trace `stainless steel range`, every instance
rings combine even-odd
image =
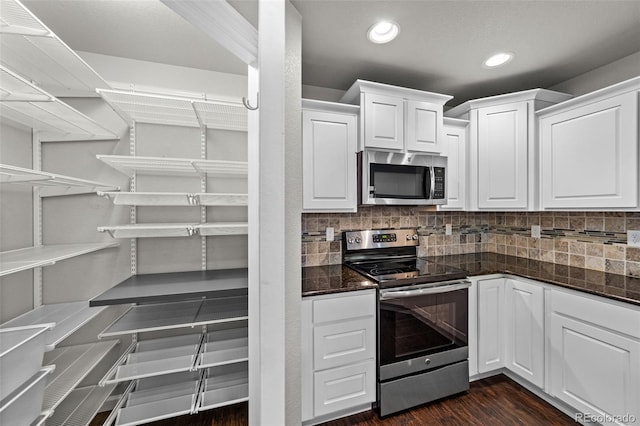
[[[378,283],[378,380],[376,410],[381,417],[418,405],[468,390],[469,386],[468,351],[468,289],[472,283],[466,279],[466,272],[460,269],[432,262],[417,256],[416,249],[419,243],[416,229],[349,231],[343,233],[343,256],[344,264]]]

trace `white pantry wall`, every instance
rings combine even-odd
[[[0,251],[6,251],[31,246],[33,242],[32,221],[33,214],[32,190],[30,185],[2,185],[2,192],[0,196]],[[28,270],[0,278],[0,324],[32,308],[33,295],[31,283],[33,279],[32,271]],[[30,130],[18,128],[0,119],[0,163],[19,167],[32,168],[32,138]]]
[[[79,51],[78,54],[108,82],[132,84],[140,88],[147,86],[152,87],[164,88],[196,93],[204,92],[227,97],[239,98],[246,95],[247,89],[247,77],[243,75],[238,75],[184,67],[150,62]]]

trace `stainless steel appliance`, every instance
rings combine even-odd
[[[343,233],[343,258],[346,265],[378,283],[378,362],[376,410],[381,417],[418,405],[468,390],[469,386],[468,351],[468,289],[471,284],[466,278],[466,271],[453,267],[432,262],[416,256],[418,237],[416,229],[349,231]]]
[[[371,150],[364,150],[358,154],[359,204],[431,205],[446,203],[446,175],[447,157],[434,155],[401,153]]]

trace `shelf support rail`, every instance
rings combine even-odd
[[[207,160],[207,131],[206,127],[201,127],[200,142],[200,155],[202,160]],[[201,270],[207,270],[207,240],[206,236],[201,236]],[[202,173],[200,187],[201,193],[207,193],[207,175]],[[207,208],[204,206],[200,206],[200,223],[203,224],[207,222]],[[198,204],[199,202],[199,198],[197,198]]]
[[[205,383],[206,377],[205,379],[207,369],[201,369],[200,376],[196,394],[193,403],[191,414],[194,414],[198,412],[201,404],[201,399],[203,395],[205,388]]]
[[[108,384],[107,382],[119,367],[124,364],[128,355],[132,353],[136,348],[137,344],[137,340],[135,338],[130,345],[120,357],[97,384],[102,388]]]
[[[127,387],[123,393],[121,397],[113,408],[110,414],[104,422],[102,426],[108,426],[112,425],[115,421],[119,412],[119,410],[123,407],[127,400],[129,396],[133,391],[137,385],[137,381],[132,381]]]
[[[33,243],[34,247],[38,247],[42,246],[43,238],[42,207],[42,200],[40,196],[40,190],[36,185],[32,191],[33,215]],[[35,309],[43,304],[43,286],[42,267],[38,267],[33,269],[33,308]],[[33,156],[32,161],[34,169],[40,171],[42,170],[42,147],[37,130],[32,132],[32,148]]]
[[[132,276],[137,274],[137,238],[130,238],[130,268]],[[136,122],[134,121],[130,125],[129,153],[132,157],[136,155]],[[130,224],[136,224],[137,220],[137,206],[130,206]],[[134,169],[130,179],[130,192],[136,192],[136,181],[137,173]],[[113,234],[109,231],[109,232],[113,238]]]

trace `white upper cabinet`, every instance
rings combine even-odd
[[[541,209],[615,209],[636,208],[638,204],[638,92],[640,88],[640,77],[638,77],[543,110],[539,112],[541,162]]]
[[[443,118],[442,105],[438,105],[422,101],[406,100],[406,151],[442,153],[442,139],[441,135],[443,123]]]
[[[357,124],[359,108],[355,106],[337,104],[319,101],[303,100],[303,212],[355,212],[357,207],[356,154],[358,134]]]
[[[359,151],[365,149],[378,149],[405,152],[422,152],[439,154],[442,150],[443,105],[452,98],[451,96],[365,81],[357,80],[342,98],[341,102],[361,105],[361,121],[362,143],[358,148]]]
[[[365,94],[364,97],[364,148],[377,148],[402,150],[404,145],[404,104],[402,98],[397,97],[373,94]]]
[[[526,91],[469,101],[448,111],[447,117],[470,119],[468,170],[469,178],[469,210],[534,210],[538,208],[537,185],[537,145],[535,119],[535,110],[569,99],[571,95],[540,89]]]
[[[442,154],[448,156],[447,171],[447,204],[438,206],[438,210],[464,210],[466,207],[467,150],[468,146],[468,129],[469,121],[449,118],[444,118],[443,145]]]
[[[528,103],[513,103],[491,107],[483,108],[478,111],[478,208],[505,208],[526,209],[528,205],[528,154],[527,150],[528,146]]]

